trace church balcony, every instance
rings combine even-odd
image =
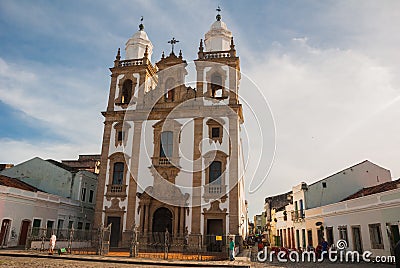
[[[167,167],[176,165],[178,163],[178,159],[180,158],[168,157],[152,157],[152,164],[155,166]]]
[[[144,60],[142,59],[132,59],[128,60],[122,60],[118,62],[118,67],[122,67],[135,66],[139,66],[144,64]]]
[[[107,191],[106,196],[109,197],[126,197],[126,191],[127,185],[118,184],[116,185],[110,184],[112,185],[107,185]]]
[[[207,184],[209,185],[204,185],[204,198],[207,199],[211,199],[220,198],[224,195],[226,194],[226,185],[221,185],[211,184]]]
[[[215,51],[203,52],[199,53],[199,59],[211,59],[228,58],[235,57],[235,51],[233,50],[230,50],[226,51]]]

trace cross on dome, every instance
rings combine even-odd
[[[218,4],[218,6],[216,10],[218,13],[216,16],[217,21],[220,21],[221,20],[221,16],[220,13],[222,10]]]
[[[139,30],[142,31],[144,30],[143,20],[143,16],[142,15],[140,20],[141,22],[139,25]]]
[[[174,45],[180,41],[178,40],[177,40],[173,37],[169,42],[168,40],[169,45],[170,43],[172,47],[172,51],[171,54],[174,54]]]

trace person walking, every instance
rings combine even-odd
[[[235,243],[233,240],[232,236],[230,239],[229,248],[229,253],[230,261],[234,261],[234,257]]]
[[[56,242],[56,235],[54,234],[52,234],[51,238],[50,236],[50,241],[49,254],[53,255],[54,250]]]

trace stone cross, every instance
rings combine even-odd
[[[173,37],[169,42],[168,40],[169,45],[170,43],[172,47],[172,54],[174,54],[174,45],[180,41],[177,40]]]

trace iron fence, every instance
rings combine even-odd
[[[68,253],[79,254],[90,254],[147,258],[173,259],[190,260],[220,260],[228,258],[229,235],[212,235],[190,234],[186,233],[178,234],[174,234],[167,232],[153,232],[143,233],[139,232],[137,228],[125,233],[128,237],[122,238],[123,241],[130,241],[122,246],[110,249],[111,223],[110,225],[93,230],[85,230],[63,229],[53,230],[45,228],[33,228],[29,229],[26,245],[26,249],[36,249],[44,251],[48,250],[51,235],[55,234],[57,238],[56,245],[56,249],[66,248]],[[235,242],[236,246],[241,246],[242,240],[240,236],[235,236]]]

